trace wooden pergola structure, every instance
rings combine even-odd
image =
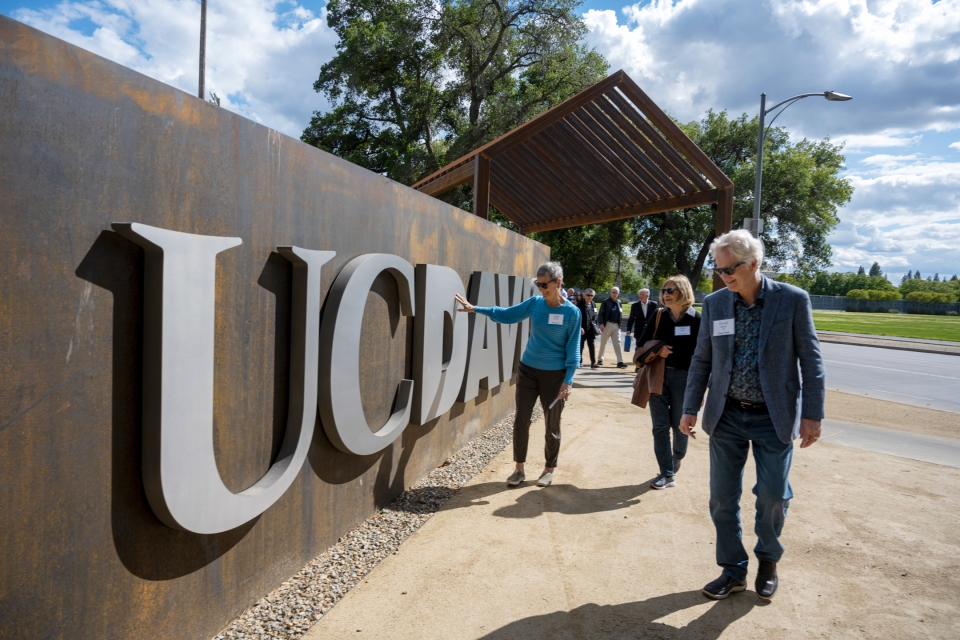
[[[414,188],[433,197],[462,184],[473,182],[475,214],[487,219],[490,204],[518,226],[522,234],[633,217],[715,203],[717,236],[732,229],[733,183],[624,72],[620,71],[493,141],[473,151],[414,184]]]

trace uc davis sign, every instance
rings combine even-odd
[[[499,325],[482,316],[457,314],[455,295],[465,293],[458,273],[447,267],[423,264],[416,267],[395,254],[369,254],[356,257],[343,268],[333,284],[321,324],[320,269],[337,254],[291,246],[277,249],[293,267],[288,420],[279,455],[260,481],[236,494],[225,486],[217,469],[213,434],[216,255],[242,243],[240,238],[202,236],[131,223],[114,225],[118,232],[145,249],[145,274],[143,466],[145,492],[156,516],[168,526],[205,535],[232,530],[262,513],[280,498],[298,475],[312,440],[318,400],[326,434],[339,450],[354,455],[373,455],[393,443],[411,421],[422,426],[448,412],[455,402],[475,399],[481,385],[493,389],[514,375],[529,333],[529,323]],[[384,425],[373,432],[363,412],[360,384],[361,322],[367,294],[382,273],[390,273],[399,290],[398,308],[403,316],[414,316],[415,350],[415,378],[400,380],[392,413]],[[532,293],[532,279],[476,272],[470,294],[473,302],[482,306],[518,304]]]
[[[531,294],[525,280],[550,256],[546,247],[0,15],[0,422],[0,637],[208,639],[255,601],[514,408],[510,376],[526,335],[523,326],[496,329],[472,314],[453,314],[452,292],[464,290],[481,304],[508,304]]]

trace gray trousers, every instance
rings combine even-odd
[[[543,370],[529,367],[521,363],[519,367],[516,395],[516,408],[513,445],[514,451],[514,461],[518,463],[526,463],[531,418],[536,401],[539,397],[544,413],[546,426],[545,441],[545,456],[547,469],[557,467],[561,436],[560,425],[564,401],[557,402],[552,409],[548,408],[557,397],[566,374],[566,370]]]
[[[617,357],[618,363],[623,362],[621,346],[620,323],[608,322],[604,327],[601,336],[598,358],[603,359],[605,348],[608,340],[612,340],[614,350]]]

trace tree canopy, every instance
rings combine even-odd
[[[790,261],[798,274],[813,274],[830,265],[831,251],[826,239],[838,222],[837,209],[850,200],[853,190],[848,180],[840,177],[845,162],[841,145],[833,145],[828,138],[821,141],[802,140],[792,143],[786,129],[776,127],[768,130],[764,151],[763,185],[760,214],[764,221],[765,269],[780,269]],[[661,279],[676,270],[686,275],[696,287],[708,259],[709,244],[715,239],[715,213],[711,206],[637,217],[634,226],[638,241],[637,256],[652,279]],[[702,120],[680,125],[683,130],[734,183],[733,227],[740,228],[744,218],[752,216],[758,118],[742,115],[733,119],[724,111],[718,113],[711,110]]]
[[[327,6],[328,24],[339,37],[334,58],[323,65],[314,89],[326,95],[333,108],[324,114],[316,111],[301,140],[408,185],[460,156],[506,132],[605,77],[608,65],[602,56],[581,43],[587,27],[574,12],[579,0],[508,0],[504,2],[470,0],[331,0]],[[461,187],[443,199],[468,206],[469,197]]]

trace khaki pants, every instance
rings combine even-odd
[[[604,327],[601,336],[601,340],[599,349],[598,358],[602,360],[604,353],[607,341],[612,338],[613,342],[613,346],[617,359],[618,363],[623,362],[621,346],[620,327],[619,323],[608,322]]]

